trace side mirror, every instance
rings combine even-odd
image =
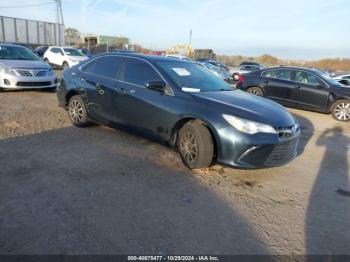
[[[154,90],[160,92],[164,93],[163,92],[165,91],[166,83],[163,81],[155,80],[157,81],[149,81],[145,83],[145,87],[149,89]]]

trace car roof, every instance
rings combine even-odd
[[[5,42],[0,42],[0,45],[4,46],[8,46],[23,47],[27,47],[20,44],[11,43]]]
[[[75,49],[79,49],[79,48],[68,46],[49,46],[49,48],[66,48]]]
[[[116,55],[124,57],[138,58],[143,59],[150,62],[171,62],[188,63],[190,62],[191,64],[191,61],[182,60],[177,58],[163,56],[151,55],[147,55],[139,53],[132,53],[114,52],[110,52],[108,53],[103,53],[98,55],[98,56],[109,55]]]
[[[302,70],[312,72],[320,72],[320,69],[314,68],[305,67],[295,66],[282,66],[284,65],[280,66],[271,67],[265,68],[261,70],[279,69],[285,69]]]

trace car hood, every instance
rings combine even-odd
[[[2,66],[12,68],[18,68],[25,69],[23,68],[34,69],[44,69],[42,68],[48,69],[49,67],[46,63],[40,60],[0,60],[0,66]]]
[[[350,96],[350,86],[344,85],[340,84],[342,85],[332,86],[331,85],[332,90],[336,93],[345,94],[346,96]]]
[[[204,92],[192,93],[195,98],[200,100],[209,106],[218,110],[223,114],[227,114],[235,116],[257,122],[268,124],[274,127],[285,127],[294,125],[295,121],[289,112],[282,106],[271,100],[256,96],[250,94],[239,90],[235,90],[231,91]],[[212,106],[207,103],[216,103]]]

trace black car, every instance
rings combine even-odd
[[[49,47],[50,46],[44,45],[42,46],[40,46],[36,47],[34,51],[38,56],[42,58]]]
[[[329,77],[320,71],[316,69],[293,67],[277,67],[275,68],[270,68],[246,74],[240,77],[237,88],[259,96],[263,96],[274,100],[286,106],[324,113],[331,113],[336,120],[343,121],[350,121],[350,88],[346,87],[335,80]]]
[[[86,126],[91,121],[114,127],[121,127],[127,130],[133,129],[150,137],[159,139],[177,147],[184,162],[190,168],[199,168],[208,167],[214,159],[220,163],[243,168],[269,167],[283,165],[295,158],[300,133],[299,126],[291,115],[280,105],[264,98],[253,96],[245,92],[235,89],[207,70],[194,62],[158,56],[148,56],[137,54],[108,53],[97,56],[65,71],[57,90],[59,104],[68,110],[69,116],[74,125],[78,127]]]

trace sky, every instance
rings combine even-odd
[[[177,44],[185,44],[189,42],[190,29],[192,29],[192,44],[194,48],[211,48],[218,54],[255,56],[267,53],[281,58],[309,60],[338,57],[350,58],[350,0],[344,0],[62,0],[64,20],[66,27],[73,27],[84,33],[92,33],[104,35],[127,36],[133,42],[148,48],[163,50]],[[56,22],[55,5],[46,3],[55,1],[51,0],[0,0],[0,15]],[[7,8],[31,4],[44,4],[40,6],[20,8]]]

